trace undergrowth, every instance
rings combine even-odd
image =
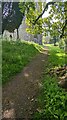
[[[44,66],[44,73],[43,73],[41,82],[42,86],[40,92],[40,93],[37,99],[38,103],[38,107],[37,110],[34,115],[33,119],[36,120],[67,120],[67,93],[64,89],[59,87],[58,85],[58,81],[56,77],[57,76],[51,76],[48,74],[47,74],[49,69],[60,66],[63,66],[65,63],[65,59],[66,57],[65,52],[58,47],[49,45],[49,54],[47,63],[46,67],[47,65],[46,69]]]

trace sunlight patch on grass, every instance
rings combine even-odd
[[[65,53],[57,53],[56,55],[60,57],[65,57]]]
[[[57,46],[52,46],[52,45],[48,47],[49,49],[49,65],[50,63],[52,68],[52,66],[56,67],[54,66],[60,66],[65,64],[66,57],[67,55],[66,55],[64,50],[61,49]]]
[[[35,43],[34,46],[40,53],[44,48],[42,47],[44,46],[39,45]]]

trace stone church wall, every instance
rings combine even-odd
[[[29,41],[33,41],[34,37],[34,36],[26,32],[27,25],[25,23],[25,18],[24,18],[21,25],[20,26],[18,32],[19,30],[19,39]],[[5,29],[3,36],[5,36],[7,39],[11,37],[10,36],[11,34],[13,39],[17,39],[17,30],[14,30],[14,33],[11,33],[6,30]]]

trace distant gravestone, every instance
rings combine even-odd
[[[37,43],[37,38],[34,38],[34,42]]]

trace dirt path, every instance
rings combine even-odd
[[[47,53],[49,51],[45,50],[44,49],[43,53],[41,53],[34,58],[24,69],[25,70],[23,70],[8,83],[4,86],[6,87],[3,87],[3,101],[2,99],[3,103],[3,118],[13,118],[9,120],[13,120],[17,118],[17,120],[19,120],[21,119],[19,118],[23,118],[20,120],[26,120],[31,120],[31,117],[33,113],[36,109],[37,107],[37,103],[36,98],[38,94],[40,88],[40,84],[41,76],[43,72],[44,64],[46,65],[47,57],[48,56]]]

